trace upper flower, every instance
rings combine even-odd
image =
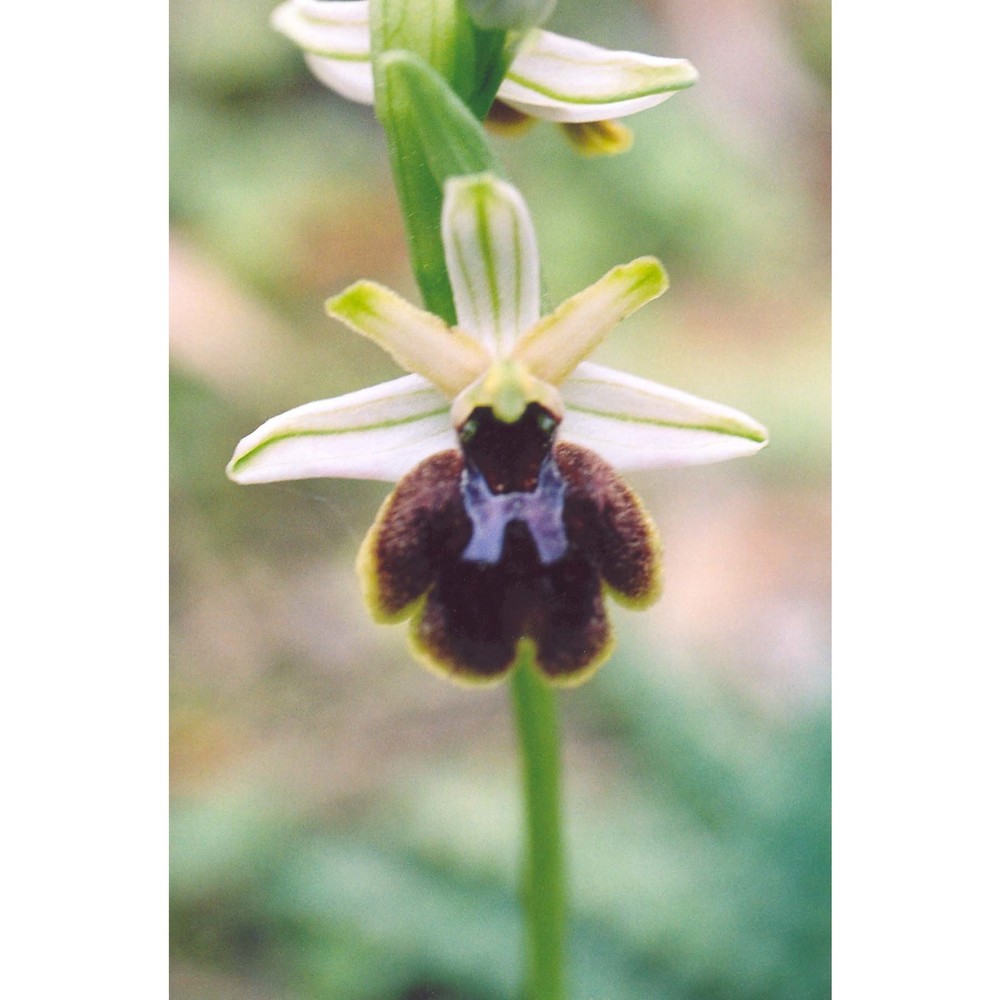
[[[539,29],[529,32],[500,87],[490,120],[499,125],[514,124],[529,119],[541,119],[563,124],[575,142],[586,151],[597,152],[627,147],[627,133],[614,128],[607,120],[628,115],[662,103],[676,91],[692,86],[698,78],[695,68],[685,59],[655,57],[638,53],[607,50],[582,41]],[[304,49],[307,64],[320,81],[348,99],[369,104],[374,103],[374,87],[370,53],[369,4],[364,0],[287,0],[273,11],[271,25]]]
[[[362,550],[360,565],[372,611],[385,621],[413,617],[412,638],[422,660],[452,676],[481,680],[501,677],[513,662],[519,640],[532,641],[540,668],[553,680],[576,683],[603,661],[610,649],[610,633],[601,598],[602,587],[631,604],[647,603],[657,594],[659,578],[655,531],[633,494],[611,469],[704,463],[751,454],[766,444],[766,429],[736,410],[584,360],[620,320],[667,289],[667,277],[659,261],[645,256],[615,269],[541,318],[538,256],[531,218],[518,191],[490,174],[449,179],[445,191],[441,230],[458,321],[454,328],[376,283],[360,281],[326,303],[327,312],[386,349],[411,375],[340,397],[300,406],[268,421],[239,444],[226,472],[240,484],[315,477],[404,478],[386,503]]]

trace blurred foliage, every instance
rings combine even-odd
[[[237,488],[222,473],[236,440],[270,415],[305,401],[350,390],[398,374],[385,355],[324,317],[322,300],[358,277],[374,278],[416,299],[380,130],[370,109],[346,102],[315,84],[294,48],[267,28],[271,0],[173,0],[171,51],[172,370],[171,379],[171,530],[173,694],[172,953],[174,1000],[490,1000],[516,997],[519,967],[517,772],[504,691],[464,693],[426,675],[407,659],[399,631],[369,624],[350,565],[386,484],[318,482]],[[745,409],[770,427],[773,444],[750,463],[634,477],[667,542],[667,596],[646,615],[617,614],[621,648],[593,682],[565,697],[574,996],[638,1000],[802,1000],[829,996],[829,348],[829,5],[821,0],[626,2],[610,18],[599,0],[562,0],[548,26],[605,45],[689,57],[703,73],[699,86],[630,121],[637,143],[626,157],[581,161],[555,128],[541,125],[496,147],[533,210],[550,298],[559,302],[617,263],[648,252],[664,258],[673,287],[601,349],[598,359]]]

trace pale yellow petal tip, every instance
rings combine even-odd
[[[627,152],[634,143],[633,133],[628,127],[615,120],[604,120],[588,122],[565,122],[560,124],[565,134],[577,152],[588,157],[617,155]]]
[[[660,260],[651,256],[645,256],[636,259],[628,264],[622,266],[622,270],[630,276],[634,292],[641,293],[642,302],[644,303],[658,297],[669,289],[669,276]]]
[[[325,300],[324,307],[327,315],[350,324],[352,320],[377,315],[378,311],[375,304],[378,298],[383,295],[392,295],[389,289],[374,282],[362,280],[353,284],[337,295]]]
[[[402,367],[431,381],[445,396],[452,398],[474,381],[486,368],[489,362],[489,352],[476,338],[456,328],[451,328],[439,317],[414,306],[387,288],[375,282],[359,281],[325,303],[326,313],[376,343]]]

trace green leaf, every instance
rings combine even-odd
[[[382,54],[376,58],[376,110],[386,130],[391,162],[408,236],[412,266],[427,309],[454,325],[456,317],[440,229],[444,185],[449,177],[490,171],[502,177],[503,171],[491,149],[481,123],[439,74],[414,53],[396,50]]]

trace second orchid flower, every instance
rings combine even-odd
[[[611,51],[580,40],[536,28],[527,34],[498,92],[487,121],[499,127],[517,128],[538,119],[560,124],[573,143],[584,153],[610,153],[624,151],[631,143],[631,134],[614,120],[660,104],[677,91],[694,85],[699,74],[686,59],[658,57],[627,51]],[[375,100],[370,50],[369,4],[364,0],[287,0],[272,12],[272,26],[302,48],[310,70],[322,83],[350,100],[370,104]]]

